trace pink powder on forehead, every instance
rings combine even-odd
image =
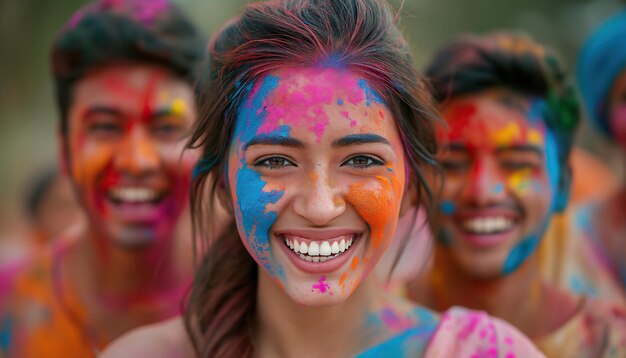
[[[265,98],[263,108],[265,115],[263,124],[259,127],[258,134],[270,133],[279,129],[282,125],[295,126],[304,126],[315,134],[317,142],[320,142],[326,127],[330,122],[330,118],[326,110],[326,106],[333,105],[337,99],[348,101],[354,105],[365,101],[365,94],[358,84],[359,78],[349,72],[332,68],[311,68],[299,69],[291,68],[283,70],[278,74],[279,80],[279,85],[271,94],[270,98]],[[251,97],[259,90],[256,85],[252,92]]]

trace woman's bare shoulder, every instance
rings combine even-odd
[[[183,317],[177,317],[166,321],[137,328],[120,337],[108,346],[102,354],[100,358],[108,358],[129,356],[164,358],[195,357],[192,345],[187,335],[182,318]]]

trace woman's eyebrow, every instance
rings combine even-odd
[[[332,144],[333,147],[343,147],[353,145],[367,144],[374,143],[380,143],[385,144],[391,146],[388,140],[381,136],[374,134],[354,134],[352,135],[348,135],[334,141]]]
[[[246,143],[244,147],[244,151],[248,149],[248,147],[255,145],[278,145],[297,148],[304,148],[306,144],[294,138],[280,135],[263,135],[254,137]]]

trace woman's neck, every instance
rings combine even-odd
[[[371,346],[390,338],[394,333],[382,325],[375,324],[375,319],[385,307],[391,306],[400,311],[407,311],[403,304],[389,300],[379,287],[373,273],[364,279],[347,300],[339,304],[322,307],[309,307],[296,303],[280,288],[273,282],[263,270],[259,270],[259,282],[257,296],[257,352],[260,357],[287,356],[308,357],[340,357],[353,356]],[[415,306],[406,304],[409,308]]]

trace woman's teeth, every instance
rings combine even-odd
[[[326,241],[311,241],[307,244],[304,240],[300,242],[296,239],[290,239],[284,236],[284,242],[294,253],[298,254],[301,259],[312,262],[323,262],[336,257],[343,253],[352,245],[354,238],[353,236],[346,236],[345,238]]]

